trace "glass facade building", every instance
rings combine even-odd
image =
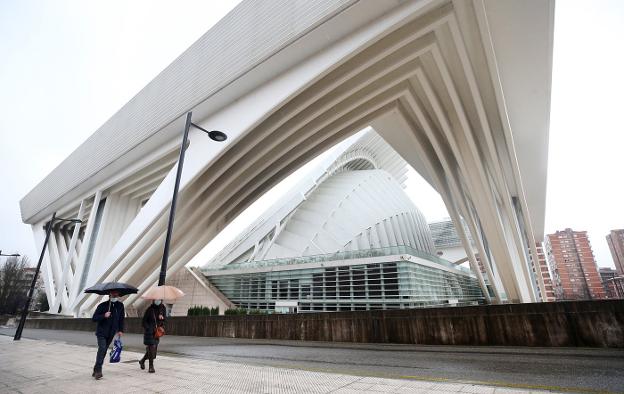
[[[436,306],[467,305],[482,303],[484,299],[476,279],[468,270],[455,266],[447,261],[406,246],[392,247],[296,258],[249,262],[242,264],[231,264],[219,270],[205,272],[209,279],[222,293],[238,307],[272,312],[282,304],[295,305],[297,312],[327,311],[340,311],[411,308]]]
[[[443,249],[453,247],[462,247],[462,242],[457,232],[455,225],[451,219],[447,219],[429,223],[429,227],[432,237],[436,249]],[[462,224],[464,228],[464,231],[471,245],[473,242],[470,231],[462,219]]]

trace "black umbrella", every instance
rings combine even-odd
[[[111,291],[115,291],[119,293],[119,296],[124,296],[130,294],[137,293],[138,289],[131,285],[125,283],[119,282],[106,282],[104,283],[100,283],[93,286],[84,290],[85,293],[93,293],[101,295],[108,295]]]

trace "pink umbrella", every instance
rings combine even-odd
[[[140,298],[151,300],[161,299],[162,300],[174,301],[184,296],[184,292],[176,287],[172,286],[165,285],[163,286],[159,286],[153,287],[147,290]]]

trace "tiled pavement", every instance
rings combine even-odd
[[[15,342],[10,337],[0,335],[0,393],[144,393],[148,392],[167,393],[335,393],[341,394],[390,392],[395,393],[526,393],[530,391],[478,385],[467,383],[367,377],[295,369],[255,366],[229,362],[220,362],[186,357],[158,356],[156,363],[156,374],[148,374],[146,370],[140,370],[137,361],[141,354],[134,352],[123,351],[121,364],[104,364],[104,378],[96,382],[91,376],[95,353],[95,347],[78,346],[55,342],[25,339]]]

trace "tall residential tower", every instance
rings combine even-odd
[[[600,299],[606,298],[606,292],[602,285],[597,266],[586,231],[576,231],[569,228],[546,236],[545,248],[554,283],[555,296],[559,300]]]
[[[624,276],[624,229],[618,229],[616,230],[611,230],[610,234],[606,235],[606,239],[610,249],[616,269],[618,276]]]

